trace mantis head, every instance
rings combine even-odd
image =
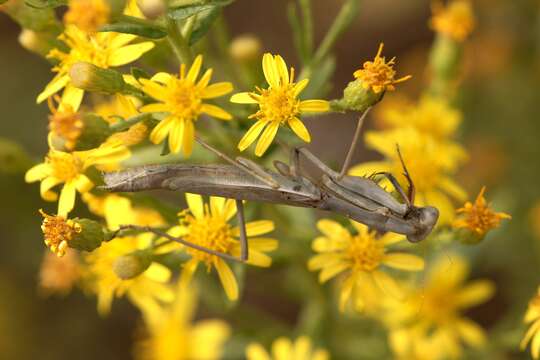
[[[407,219],[414,221],[416,223],[415,226],[418,230],[415,234],[409,235],[407,237],[408,241],[414,243],[418,242],[422,240],[430,234],[437,221],[439,217],[439,212],[437,208],[430,206],[424,207],[413,207],[407,216]]]

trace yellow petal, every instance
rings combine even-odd
[[[474,306],[482,303],[486,301],[492,297],[495,291],[494,283],[486,280],[478,280],[473,282],[469,283],[460,290],[456,296],[456,303],[459,307],[466,308]]]
[[[143,42],[140,43],[124,46],[116,49],[112,51],[108,59],[108,65],[112,67],[121,66],[132,62],[136,60],[140,57],[146,52],[154,47],[154,42]]]
[[[182,270],[180,277],[179,283],[182,287],[186,287],[191,281],[193,277],[193,275],[196,271],[198,266],[199,261],[195,259],[191,259],[183,265]]]
[[[274,57],[269,53],[264,53],[262,61],[263,72],[266,80],[270,86],[275,88],[279,87],[280,80],[278,71],[275,64]]]
[[[238,145],[238,150],[243,151],[253,143],[257,138],[261,132],[268,123],[268,121],[262,120],[258,120],[254,125],[253,124],[240,141]]]
[[[178,153],[182,147],[182,144],[184,136],[185,123],[190,121],[180,120],[179,121],[175,121],[169,132],[169,148],[172,153]]]
[[[341,226],[338,222],[328,219],[322,219],[317,222],[317,228],[325,235],[331,239],[340,240],[347,240],[350,238],[350,234],[347,229]]]
[[[29,183],[41,180],[51,174],[51,168],[49,164],[43,163],[41,163],[34,166],[27,171],[25,175],[25,182]]]
[[[269,256],[259,251],[255,250],[251,247],[251,241],[250,246],[248,257],[246,263],[254,266],[263,267],[270,267],[273,259]],[[240,246],[233,248],[232,255],[238,257],[240,256]]]
[[[344,257],[343,254],[337,253],[325,253],[313,256],[308,262],[308,268],[311,272],[325,267],[330,266],[335,263],[339,263],[342,262]]]
[[[535,360],[539,358],[540,356],[540,332],[534,335],[531,345],[531,349],[532,355]]]
[[[93,165],[104,165],[118,162],[128,158],[131,154],[129,150],[126,146],[116,144],[112,145],[106,143],[106,144],[96,149],[85,152],[80,152],[81,157],[87,156],[84,162],[84,167],[85,169]]]
[[[65,183],[60,193],[60,196],[58,204],[58,215],[62,216],[67,218],[67,214],[74,208],[75,203],[76,189],[74,183],[70,182]]]
[[[194,83],[195,83],[196,80],[201,68],[202,62],[202,56],[198,55],[193,62],[193,63],[190,68],[186,77],[189,80]]]
[[[137,36],[135,35],[129,34],[117,33],[110,42],[109,45],[110,48],[118,48],[122,47],[126,45],[137,38]]]
[[[525,350],[526,347],[528,343],[532,338],[535,334],[540,333],[540,321],[536,321],[530,326],[522,340],[521,339],[520,346],[521,350]]]
[[[259,139],[255,149],[255,155],[260,157],[264,154],[271,144],[275,137],[279,128],[280,123],[276,121],[271,121],[268,125],[264,130],[261,135],[260,139]]]
[[[185,120],[187,121],[184,121],[184,129],[182,146],[183,150],[183,153],[185,157],[189,157],[191,155],[193,147],[195,136],[195,130],[193,121],[189,120]]]
[[[236,203],[236,201],[232,199],[227,199],[223,211],[223,215],[225,219],[225,221],[227,221],[235,215],[237,210]]]
[[[93,188],[94,184],[86,175],[82,174],[80,174],[77,178],[75,182],[76,189],[81,193],[84,193],[89,191]]]
[[[469,345],[474,347],[478,347],[482,345],[486,342],[485,334],[483,330],[480,326],[473,322],[462,317],[456,324],[458,331],[465,342]]]
[[[350,263],[346,261],[341,261],[324,267],[320,273],[319,276],[319,283],[323,283],[334,277],[344,271],[350,268]]]
[[[157,112],[169,112],[170,110],[169,106],[165,104],[161,103],[153,103],[151,104],[145,105],[140,108],[141,113],[142,112],[148,113]]]
[[[262,235],[270,232],[274,230],[274,224],[272,221],[268,220],[261,220],[257,221],[249,222],[246,225],[246,232],[248,237]],[[239,231],[238,230],[233,232],[234,237],[239,235]]]
[[[297,135],[303,140],[308,143],[311,142],[311,138],[309,133],[302,121],[295,117],[294,117],[288,121],[288,124],[294,132]]]
[[[368,234],[369,232],[369,228],[364,224],[351,220],[350,221],[351,223],[358,233],[363,236]]]
[[[341,285],[341,289],[339,299],[339,308],[341,312],[344,312],[347,304],[351,296],[355,283],[355,277],[351,275],[346,278]]]
[[[218,320],[200,320],[192,328],[189,334],[189,347],[190,351],[189,358],[196,359],[221,359],[224,347],[223,345],[227,339],[231,332],[229,326],[224,321]]]
[[[172,117],[169,117],[159,122],[152,131],[149,137],[151,142],[155,144],[161,143],[167,136],[170,131],[171,127],[173,126],[176,121],[176,119]]]
[[[459,185],[453,180],[450,178],[446,177],[442,177],[439,181],[438,185],[440,189],[444,191],[451,196],[458,200],[464,202],[467,198],[467,192]]]
[[[250,343],[246,349],[246,356],[247,360],[272,360],[269,355],[263,347],[259,344],[255,343]]]
[[[309,83],[309,79],[303,79],[294,85],[293,89],[294,95],[294,97],[298,97],[298,96],[306,87]]]
[[[195,218],[199,219],[203,219],[204,217],[204,206],[202,196],[197,194],[187,193],[186,194],[186,201],[191,212]]]
[[[276,68],[279,75],[281,84],[288,84],[289,82],[289,76],[287,66],[283,58],[279,55],[275,55],[274,59]]]
[[[61,180],[51,176],[49,176],[42,180],[40,184],[40,194],[43,199],[47,201],[56,201],[58,197],[56,193],[49,190],[51,189],[62,182]]]
[[[416,255],[403,253],[389,253],[384,256],[382,263],[390,267],[402,270],[411,271],[421,271],[424,267],[424,260]]]
[[[212,84],[208,86],[203,90],[202,97],[203,99],[207,99],[219,97],[229,93],[233,90],[233,85],[229,82],[222,82],[218,83]]]
[[[84,90],[80,89],[68,84],[64,89],[62,96],[61,102],[58,110],[62,112],[65,108],[65,105],[69,105],[73,111],[77,111],[81,104],[84,94]]]
[[[222,215],[226,199],[222,197],[212,196],[210,198],[210,204],[211,214],[216,217],[218,217]]]
[[[300,112],[325,112],[329,111],[329,102],[324,100],[305,100],[300,102],[300,106],[299,108]]]
[[[242,93],[237,93],[231,96],[230,101],[234,103],[245,104],[255,104],[258,102],[253,98],[252,93],[246,92],[240,92]]]
[[[292,357],[292,344],[290,340],[284,337],[281,337],[274,341],[272,345],[272,354],[275,360],[290,360]]]
[[[329,352],[325,350],[316,350],[312,356],[311,360],[329,360],[330,358]]]
[[[349,242],[348,240],[337,240],[326,237],[321,236],[316,238],[312,243],[312,249],[316,252],[322,253],[325,252],[334,252],[339,250],[343,250],[344,248],[348,246]]]
[[[310,356],[311,348],[311,342],[307,336],[300,336],[295,342],[293,345],[293,353],[292,358],[295,359],[309,359],[307,358],[312,356]]]
[[[145,79],[141,79],[138,81],[140,81],[143,86],[142,85],[142,90],[147,94],[157,100],[161,101],[165,101],[167,97],[167,90],[164,86],[152,81]]]
[[[155,262],[154,261],[144,273],[145,276],[152,280],[157,282],[164,283],[168,282],[171,276],[171,271],[165,266]]]
[[[404,235],[388,232],[380,238],[379,242],[380,241],[386,246],[387,246],[401,242],[405,240],[406,238]]]
[[[402,299],[403,293],[396,282],[392,277],[385,273],[378,270],[376,270],[371,272],[372,277],[377,285],[384,293],[397,299]]]
[[[174,78],[175,77],[170,74],[165,72],[159,72],[152,76],[150,80],[153,81],[166,85],[172,78]]]
[[[41,103],[48,98],[58,92],[67,85],[70,80],[70,78],[67,74],[61,73],[56,75],[40,94],[38,96],[36,100],[37,103]]]
[[[209,82],[212,76],[213,70],[211,69],[207,69],[199,81],[196,86],[200,89],[202,90],[205,89]]]
[[[203,104],[201,108],[201,111],[216,118],[224,120],[230,120],[233,118],[232,117],[229,113],[217,106],[208,104]]]
[[[349,175],[353,176],[357,176],[364,177],[369,176],[377,172],[390,171],[392,168],[390,162],[380,161],[375,161],[371,162],[366,162],[352,167],[349,172]]]
[[[249,241],[250,249],[259,250],[257,251],[265,252],[269,252],[274,250],[278,248],[279,243],[277,239],[269,238],[258,237],[256,238],[250,238]]]
[[[224,262],[221,258],[217,258],[214,263],[220,279],[223,286],[226,294],[229,299],[233,301],[238,300],[238,285],[234,275],[227,263]]]

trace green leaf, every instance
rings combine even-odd
[[[228,5],[235,0],[211,0],[201,3],[181,6],[175,7],[171,7],[168,13],[168,16],[176,20],[182,20],[204,11],[210,11],[217,7],[222,7]]]
[[[143,37],[153,39],[160,39],[166,36],[167,34],[166,30],[159,26],[151,23],[145,20],[140,19],[128,16],[122,16],[120,21],[112,24],[108,24],[104,26],[99,30],[102,32],[109,32],[107,31],[116,32],[137,35]]]
[[[30,7],[40,9],[50,8],[54,8],[67,5],[67,1],[65,0],[25,0],[25,4]]]
[[[132,76],[137,80],[138,80],[141,78],[146,79],[150,79],[151,76],[144,70],[140,68],[136,67],[132,67],[130,71]]]
[[[214,21],[218,18],[222,7],[215,7],[209,11],[207,15],[199,21],[198,25],[193,31],[189,40],[189,45],[192,46],[204,36],[209,30]]]

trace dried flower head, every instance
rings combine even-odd
[[[39,210],[40,214],[44,217],[41,227],[44,237],[44,242],[50,249],[54,253],[59,257],[64,256],[70,240],[72,240],[74,236],[82,231],[82,227],[71,219],[67,219],[63,216],[59,215],[48,215],[43,210]]]

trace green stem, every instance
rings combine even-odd
[[[151,117],[152,114],[148,113],[143,113],[129,118],[124,121],[120,121],[114,124],[110,125],[110,129],[114,132],[118,132],[126,130],[132,126]]]
[[[190,65],[192,60],[192,55],[191,50],[186,40],[182,35],[177,23],[174,19],[167,18],[167,24],[168,40],[179,61],[184,64]]]
[[[303,30],[302,32],[303,38],[304,54],[306,55],[307,59],[311,59],[312,54],[313,50],[313,20],[311,4],[311,0],[299,0],[300,8],[302,13],[303,25]]]

